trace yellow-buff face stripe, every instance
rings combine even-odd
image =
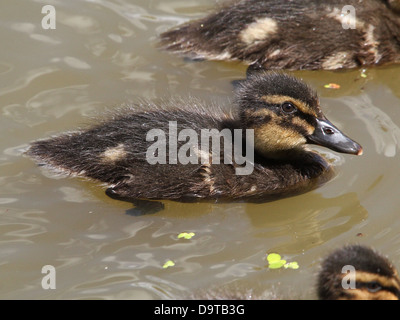
[[[277,95],[265,95],[260,98],[265,102],[271,104],[282,104],[285,102],[289,102],[296,106],[301,112],[308,114],[314,117],[318,117],[315,111],[307,104],[300,100],[293,98],[289,96]]]

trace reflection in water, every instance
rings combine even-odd
[[[316,192],[311,193],[298,197],[292,201],[277,201],[264,206],[247,204],[246,211],[250,218],[253,226],[258,229],[257,236],[261,238],[266,237],[289,235],[291,236],[283,243],[274,248],[277,252],[297,252],[299,247],[306,251],[346,232],[368,217],[368,212],[360,203],[356,193],[348,193],[332,198],[326,198]]]
[[[389,115],[385,113],[384,108],[376,107],[376,104],[371,97],[374,96],[374,92],[368,94],[364,93],[357,97],[348,97],[340,99],[342,101],[357,115],[358,119],[362,120],[365,124],[365,126],[368,131],[370,136],[374,142],[376,150],[378,154],[383,154],[387,157],[394,157],[399,146],[400,138],[400,128],[394,122]],[[379,97],[383,94],[378,92],[375,96]],[[397,103],[394,104],[399,104],[398,100]]]

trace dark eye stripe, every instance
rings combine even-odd
[[[276,124],[280,125],[283,128],[287,129],[291,129],[295,131],[296,131],[304,136],[307,136],[308,134],[308,132],[306,128],[304,128],[304,126],[297,124],[290,122],[292,123],[288,123],[282,120]]]
[[[296,113],[292,112],[293,113],[288,113],[288,115],[292,114],[293,117],[297,117],[303,120],[304,120],[310,125],[314,127],[315,125],[315,116],[312,115],[308,113],[303,112],[302,110],[295,105],[293,105],[296,109],[297,112]],[[274,110],[276,114],[280,108],[281,110],[282,105],[275,105],[276,109]]]
[[[385,286],[381,284],[381,283],[377,281],[377,284],[382,288],[378,290],[375,292],[382,291],[387,291],[392,293],[397,296],[399,296],[400,293],[398,289],[392,286]],[[356,282],[356,288],[358,289],[362,289],[364,288],[368,290],[368,287],[370,283],[360,282]]]
[[[292,122],[287,123],[286,117],[282,117],[282,108],[282,104],[276,104],[265,106],[265,102],[261,104],[257,104],[254,106],[255,110],[266,109],[273,112],[277,116],[265,115],[252,115],[251,113],[247,114],[247,125],[261,125],[270,122],[272,118],[278,119],[282,118],[281,121],[277,121],[277,124],[285,128],[291,128],[306,136],[309,134],[307,129],[300,125]],[[298,118],[303,120],[308,123],[311,127],[315,127],[315,116],[304,112],[294,104],[290,102],[296,108],[296,112],[288,113],[284,115],[294,118]]]
[[[320,116],[322,111],[318,110],[318,100],[317,99],[313,99],[313,101],[306,102],[289,96],[275,95],[265,95],[260,97],[260,101],[270,106],[279,106],[283,104],[288,102],[293,104],[296,108],[304,113],[307,113],[314,117]],[[309,107],[311,106],[317,106],[317,107]]]
[[[309,124],[314,127],[315,125],[315,117],[309,114],[305,113],[304,113],[300,111],[300,112],[297,113],[296,116],[304,120]]]
[[[271,121],[272,118],[271,115],[249,115],[251,116],[247,116],[246,122],[247,126],[255,126],[262,125],[266,124]]]

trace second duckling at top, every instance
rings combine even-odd
[[[361,146],[345,135],[324,116],[316,92],[298,78],[281,73],[272,73],[259,72],[251,75],[246,79],[239,82],[236,94],[238,108],[233,114],[217,107],[207,107],[195,101],[188,101],[180,106],[157,106],[151,103],[123,109],[90,128],[64,134],[32,143],[27,154],[42,164],[74,176],[80,176],[100,181],[108,185],[107,194],[112,197],[126,201],[164,199],[180,200],[213,199],[237,199],[266,200],[271,197],[292,195],[312,189],[320,184],[319,178],[330,171],[330,166],[321,155],[305,148],[305,144],[317,144],[339,152],[359,155],[363,152]],[[208,132],[206,148],[198,148],[200,144],[188,142],[203,142],[203,132]],[[251,166],[251,170],[243,171],[247,165]],[[222,140],[219,148],[213,148]]]
[[[310,0],[293,0],[289,1],[271,0],[234,0],[222,5],[214,12],[203,18],[183,24],[161,34],[161,47],[194,59],[221,60],[231,61],[238,60],[268,69],[326,69],[331,70],[400,62],[400,0],[324,0],[320,1]]]

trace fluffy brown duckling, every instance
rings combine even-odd
[[[321,1],[309,0],[293,0],[289,1],[271,0],[241,0],[228,2],[204,18],[186,23],[161,34],[160,46],[168,50],[193,59],[222,60],[231,61],[238,60],[267,69],[324,69],[328,70],[385,64],[400,61],[400,0],[325,0]],[[355,14],[355,18],[350,21],[347,13]]]
[[[366,246],[356,244],[354,245],[348,245],[335,250],[326,256],[322,262],[320,268],[315,286],[318,299],[321,300],[400,300],[400,281],[398,273],[394,265],[385,257],[378,252]],[[238,290],[222,289],[218,288],[196,293],[192,298],[197,299],[222,300],[272,300],[283,299],[273,292],[267,291],[260,295],[255,295],[250,293],[244,294]]]
[[[398,273],[396,269],[389,260],[373,250],[364,246],[358,245],[349,245],[337,250],[332,253],[323,261],[318,278],[318,295],[320,299],[329,300],[400,300],[400,281]]]
[[[113,198],[127,201],[165,199],[188,201],[203,199],[243,199],[263,201],[277,196],[281,197],[304,192],[316,187],[320,182],[320,177],[332,169],[321,155],[305,148],[305,144],[317,144],[339,152],[359,155],[363,152],[361,146],[345,135],[329,121],[322,112],[316,92],[298,78],[281,73],[261,72],[252,75],[236,84],[237,110],[232,112],[219,107],[207,107],[196,101],[187,101],[179,106],[173,103],[163,106],[147,103],[122,109],[117,113],[89,128],[33,142],[26,153],[39,163],[67,174],[97,180],[108,186],[106,193]]]

